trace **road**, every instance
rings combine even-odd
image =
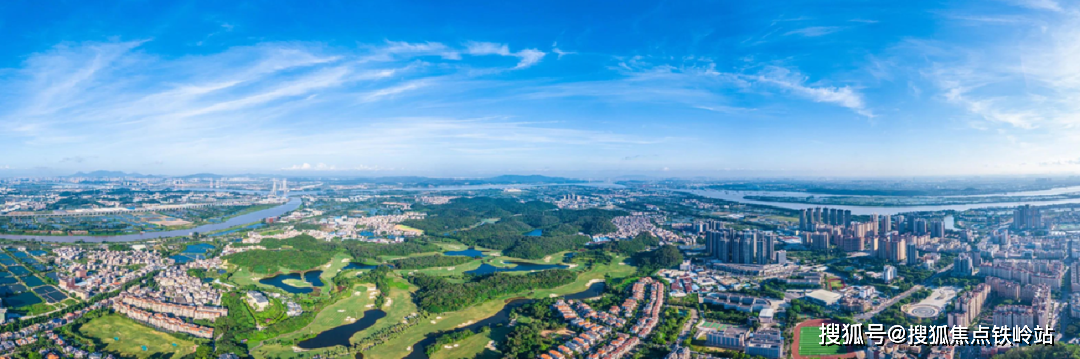
[[[914,293],[914,292],[922,289],[924,287],[921,285],[915,285],[908,290],[892,298],[887,301],[880,304],[876,307],[870,311],[855,316],[855,320],[856,319],[861,321],[868,320],[879,313],[886,308],[907,297]]]
[[[933,275],[929,277],[921,284],[913,286],[908,290],[892,298],[876,307],[872,310],[855,316],[855,319],[860,320],[868,320],[879,313],[886,308],[909,296],[915,292],[924,288],[924,285],[929,285],[935,278],[948,272],[952,269],[953,265],[951,264],[938,271]]]
[[[684,325],[680,334],[677,340],[673,343],[672,348],[678,347],[687,337],[690,333],[692,328],[698,322],[696,309],[689,309],[690,313],[690,317],[688,321]]]

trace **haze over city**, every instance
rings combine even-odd
[[[6,35],[0,53],[0,147],[0,176],[68,175],[80,171],[106,170],[171,175],[195,173],[388,176],[392,175],[483,176],[511,173],[599,177],[631,174],[655,176],[862,176],[1067,175],[1080,170],[1078,146],[1080,8],[1074,3],[1049,0],[965,1],[755,3],[547,2],[540,4],[494,3],[477,8],[434,3],[179,2],[51,5],[43,2],[20,1],[0,3],[0,32]]]

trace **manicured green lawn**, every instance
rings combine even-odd
[[[96,338],[106,345],[106,351],[119,353],[126,357],[147,358],[151,357],[178,358],[195,351],[195,343],[188,340],[182,340],[168,334],[143,325],[121,315],[111,314],[90,321],[82,325],[79,330],[84,336]],[[146,346],[147,350],[143,351],[142,346]]]
[[[817,355],[823,356],[830,355],[841,354],[845,353],[844,347],[835,345],[825,346],[820,345],[820,336],[822,332],[822,327],[804,327],[800,329],[799,354],[804,356]]]

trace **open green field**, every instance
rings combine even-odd
[[[289,357],[295,355],[291,345],[276,344],[277,340],[291,341],[305,335],[313,335],[332,328],[351,323],[345,320],[350,317],[356,319],[362,318],[365,311],[374,308],[368,307],[374,301],[369,298],[369,288],[374,289],[374,285],[366,284],[360,284],[353,287],[351,295],[325,308],[315,318],[309,325],[295,332],[280,336],[253,348],[252,355],[262,358],[269,357]],[[274,345],[268,342],[275,342]]]
[[[160,332],[117,314],[111,314],[90,321],[82,325],[79,330],[83,335],[93,338],[106,345],[104,351],[119,353],[125,357],[150,358],[179,358],[195,351],[196,344],[192,341],[179,339],[167,333]],[[142,346],[146,346],[147,350],[143,351]],[[119,341],[113,339],[119,337]]]
[[[825,346],[820,345],[820,340],[822,331],[822,327],[804,327],[800,328],[799,355],[806,356],[822,356],[844,354],[845,352],[844,347],[835,345]]]
[[[290,345],[277,344],[278,339],[291,340],[296,339],[304,335],[313,335],[332,328],[349,323],[345,320],[348,316],[357,319],[363,317],[365,311],[373,309],[369,294],[368,288],[374,289],[373,285],[365,283],[355,286],[351,296],[343,299],[328,307],[318,314],[313,322],[301,330],[267,341],[252,350],[252,355],[257,358],[292,357],[296,356],[305,357],[322,352],[318,350],[297,354]],[[368,328],[355,334],[350,338],[354,342],[382,329],[396,324],[409,315],[416,312],[416,306],[411,300],[411,290],[415,290],[400,278],[394,278],[390,295],[383,309],[388,315]]]
[[[430,359],[495,359],[503,357],[500,353],[487,347],[489,343],[495,344],[502,341],[512,328],[504,327],[495,328],[487,335],[477,334],[451,345],[458,345],[451,348],[444,348],[436,352],[429,356]]]

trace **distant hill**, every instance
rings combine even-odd
[[[216,178],[223,178],[228,176],[210,173],[198,173],[196,174],[192,174],[179,177],[177,178]]]
[[[582,180],[572,179],[561,177],[552,177],[540,175],[504,175],[484,179],[492,183],[521,184],[550,183],[582,183]]]
[[[157,177],[152,175],[145,175],[137,173],[127,173],[120,171],[114,171],[96,170],[98,171],[84,172],[78,172],[67,177],[78,177],[95,178],[118,177]]]
[[[363,183],[386,184],[396,184],[420,186],[472,185],[493,184],[502,185],[525,184],[555,184],[582,183],[586,181],[576,179],[538,175],[502,175],[488,178],[440,178],[415,176],[363,177],[346,177],[340,181]],[[103,178],[130,177],[146,178],[151,177],[170,177],[172,176],[165,176],[145,175],[132,172],[98,170],[90,172],[78,172],[68,177]],[[213,178],[217,179],[229,177],[278,178],[284,177],[301,178],[323,178],[311,176],[290,176],[259,174],[222,175],[211,173],[198,173],[188,175],[172,177],[185,179],[196,178]]]

